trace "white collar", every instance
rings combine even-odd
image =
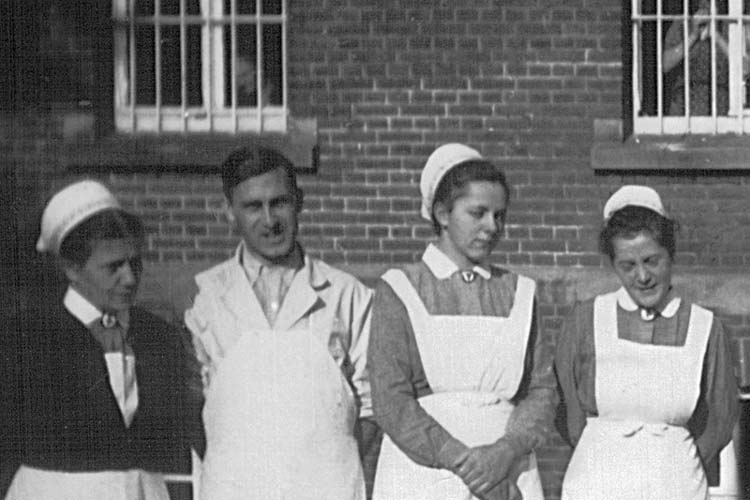
[[[69,286],[64,296],[63,303],[67,310],[84,325],[88,325],[97,320],[102,316],[102,311],[100,310],[84,297],[76,290],[73,287]]]
[[[422,256],[422,260],[436,278],[441,280],[446,279],[453,275],[455,272],[460,271],[459,267],[444,253],[435,245],[430,243]],[[475,265],[472,270],[485,279],[490,279],[492,274],[490,270],[479,265]]]
[[[639,309],[639,307],[633,300],[624,287],[621,287],[616,293],[618,305],[626,311],[633,312]],[[660,315],[667,318],[671,318],[675,315],[681,304],[681,298],[677,297],[673,297],[664,308],[660,311]]]

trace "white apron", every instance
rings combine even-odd
[[[507,421],[514,407],[508,400],[515,395],[522,378],[532,316],[535,286],[531,279],[519,276],[512,311],[508,317],[430,315],[403,271],[390,270],[383,277],[406,306],[411,322],[426,376],[434,393],[419,399],[420,405],[454,437],[470,447],[491,444],[504,435]],[[373,500],[468,500],[474,497],[458,476],[447,470],[424,467],[412,461],[385,436],[381,448],[374,485]],[[522,473],[517,483],[525,500],[544,500],[534,454],[529,457],[529,470]]]
[[[203,415],[206,430],[207,448],[201,479],[201,500],[365,500],[364,483],[353,429],[357,413],[351,389],[325,346],[307,328],[283,331],[259,330],[244,332],[220,362],[208,388]]]
[[[703,364],[712,322],[712,313],[693,304],[691,310],[685,346],[668,346],[637,343],[617,338],[617,292],[597,297],[594,303],[594,327],[596,363],[595,394],[599,416],[589,418],[567,469],[562,488],[562,500],[705,500],[707,496],[707,482],[693,438],[685,426],[693,412],[699,397]]]
[[[14,477],[4,500],[165,500],[169,500],[168,492],[161,475],[139,470],[89,472],[71,472],[49,471],[25,466],[21,466]]]

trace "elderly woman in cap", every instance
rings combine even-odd
[[[708,498],[705,465],[709,463],[730,440],[738,409],[737,389],[726,339],[721,323],[709,311],[680,297],[672,285],[672,268],[675,252],[675,222],[667,213],[657,192],[645,186],[624,186],[612,195],[604,206],[604,224],[600,234],[599,248],[609,259],[622,287],[576,305],[566,320],[562,335],[558,341],[556,367],[566,405],[568,434],[575,449],[564,479],[562,494],[563,500],[704,500]]]
[[[200,447],[200,394],[188,390],[188,361],[178,332],[161,319],[133,306],[141,276],[144,230],[139,218],[123,210],[115,197],[101,183],[87,179],[69,185],[53,196],[43,213],[37,251],[54,256],[69,283],[64,296],[43,304],[45,314],[22,322],[22,350],[18,357],[22,372],[20,392],[20,463],[5,500],[169,500],[168,492],[159,471],[174,469],[184,458],[188,443],[194,435]]]
[[[437,241],[429,244],[419,262],[385,272],[375,294],[368,359],[374,415],[386,435],[381,449],[373,493],[375,500],[544,499],[533,450],[543,442],[551,430],[556,400],[556,384],[552,370],[552,352],[541,343],[537,321],[534,280],[491,265],[490,256],[503,233],[510,192],[504,173],[473,149],[461,144],[446,144],[436,149],[428,159],[421,176],[422,216],[432,223]]]

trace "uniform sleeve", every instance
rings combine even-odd
[[[695,437],[698,450],[704,464],[709,464],[730,441],[739,413],[739,400],[738,386],[733,368],[735,364],[731,354],[728,340],[721,323],[718,319],[714,318],[707,348],[706,357],[704,363],[704,372],[702,380],[700,402],[692,420],[703,420],[703,424]]]
[[[417,400],[419,396],[430,393],[416,346],[413,330],[405,307],[387,283],[380,281],[377,286],[373,305],[372,328],[368,356],[368,367],[371,379],[373,408],[374,416],[378,424],[397,446],[416,463],[427,467],[451,469],[457,457],[467,449],[465,445],[453,437],[421,407]]]
[[[191,354],[195,369],[199,372],[204,388],[208,387],[213,367],[211,352],[211,348],[215,343],[210,340],[214,338],[211,333],[209,320],[210,314],[210,310],[205,296],[199,292],[194,301],[193,306],[186,311],[184,317],[184,322],[185,326],[190,333],[192,344]]]
[[[515,398],[517,404],[510,416],[503,440],[510,442],[518,452],[527,453],[542,445],[553,432],[556,407],[558,402],[557,385],[553,369],[554,338],[545,338],[539,327],[537,305],[535,300],[523,379],[519,391]]]
[[[360,406],[359,418],[367,418],[372,416],[371,392],[369,379],[367,371],[367,350],[370,334],[372,299],[372,291],[357,281],[352,295],[351,304],[351,310],[349,358],[353,369],[351,380],[352,385],[355,389]]]
[[[567,438],[572,445],[576,445],[582,433],[586,423],[586,414],[579,396],[581,382],[586,387],[585,381],[578,380],[577,373],[585,373],[580,364],[582,343],[580,339],[593,327],[584,322],[581,306],[577,304],[565,319],[561,334],[557,341],[555,357],[555,369],[562,394],[565,411]]]

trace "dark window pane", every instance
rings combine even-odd
[[[201,48],[201,28],[198,26],[189,26],[187,29],[188,42],[187,40],[187,86],[188,106],[203,106],[202,89],[202,71]]]
[[[154,0],[136,0],[135,5],[135,9],[134,11],[136,16],[150,16],[154,15],[155,9],[155,5]]]
[[[171,483],[167,483],[167,487],[169,495],[170,500],[192,500],[192,485],[185,483],[173,483],[169,482]]]
[[[252,15],[256,14],[256,0],[236,0],[237,12],[239,14],[248,15]]]
[[[200,15],[200,0],[187,0],[186,3],[186,14],[189,15]]]
[[[162,15],[179,15],[180,11],[180,0],[161,0],[160,5]]]
[[[282,12],[282,0],[262,0],[262,14],[273,15],[280,15]]]
[[[149,26],[136,26],[135,33],[136,38],[135,43],[135,77],[136,105],[154,105],[156,100],[155,85],[154,31],[154,28]]]
[[[265,24],[263,30],[263,104],[268,105],[283,105],[283,86],[282,63],[283,58],[282,49],[282,32],[280,24]]]
[[[224,39],[224,47],[225,59],[228,63],[225,68],[225,101],[228,105],[232,105],[232,89],[231,85],[232,71],[232,62],[236,63],[237,95],[237,106],[252,107],[257,106],[257,73],[256,62],[257,58],[256,37],[256,25],[239,25],[237,29],[237,53],[236,58],[231,58],[231,42],[230,29],[226,27]]]
[[[178,26],[162,26],[161,31],[161,101],[163,105],[172,106],[176,106],[181,104],[181,71],[180,34]]]
[[[256,12],[256,0],[235,0],[236,10],[236,14],[247,15],[254,15]],[[232,12],[231,9],[232,0],[224,0],[224,13],[228,15]]]

